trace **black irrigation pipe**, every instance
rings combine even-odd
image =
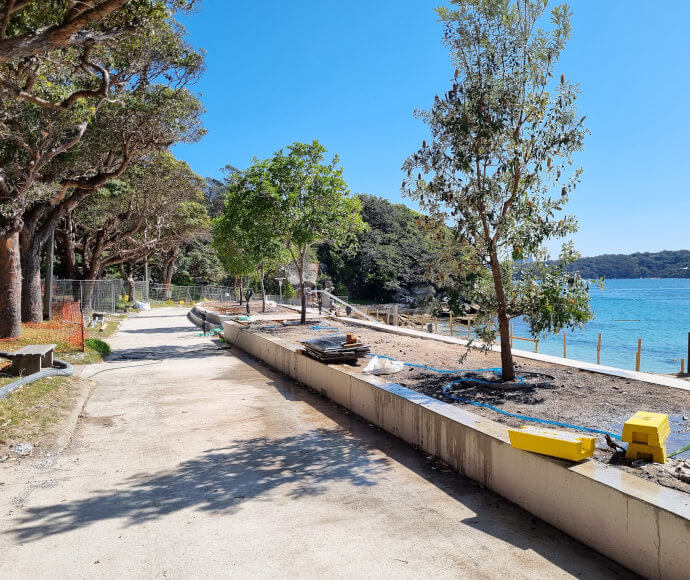
[[[54,359],[52,368],[47,368],[40,371],[23,377],[0,388],[0,400],[8,396],[9,394],[23,386],[34,382],[38,380],[52,376],[72,376],[74,372],[72,365],[64,360]],[[8,353],[0,352],[0,357]]]

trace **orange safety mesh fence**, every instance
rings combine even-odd
[[[84,320],[82,313],[80,301],[52,302],[52,320],[39,323],[23,323],[20,337],[12,339],[0,339],[0,350],[12,351],[31,344],[56,344],[56,353],[67,353],[79,351],[84,352],[85,342]]]

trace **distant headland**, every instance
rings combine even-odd
[[[629,254],[606,254],[597,256],[581,258],[569,266],[570,270],[579,272],[584,278],[623,278],[627,279],[636,278],[690,278],[690,250],[666,251],[657,252],[640,252]]]

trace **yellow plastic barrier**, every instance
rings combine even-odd
[[[622,436],[622,440],[629,443],[639,443],[651,446],[659,446],[663,445],[670,433],[670,427],[667,414],[638,411],[624,424]]]
[[[574,461],[579,461],[592,456],[594,451],[596,438],[588,436],[550,429],[530,426],[526,426],[519,429],[509,429],[510,442],[513,447],[533,452]]]
[[[666,450],[664,445],[658,446],[647,445],[640,443],[629,443],[626,453],[626,458],[634,460],[642,460],[644,461],[665,464],[667,459]]]

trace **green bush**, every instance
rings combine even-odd
[[[290,299],[294,298],[298,295],[297,294],[296,290],[293,285],[288,282],[288,283],[284,285],[283,290],[283,298],[286,299]]]
[[[88,338],[85,342],[86,347],[95,351],[99,353],[103,357],[108,356],[111,352],[109,344],[102,340],[94,338]]]

